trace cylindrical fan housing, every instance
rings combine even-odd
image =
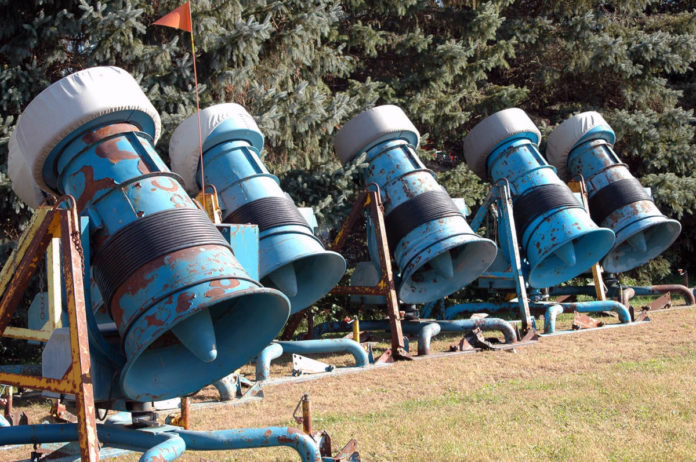
[[[214,185],[218,193],[224,222],[242,224],[247,223],[259,225],[259,272],[263,285],[279,289],[290,299],[292,313],[303,310],[328,293],[339,281],[345,272],[346,262],[337,252],[327,251],[305,220],[291,198],[281,188],[277,177],[269,173],[260,159],[264,139],[254,120],[242,106],[228,102],[207,108],[200,112],[203,146],[203,169],[200,168],[200,149],[198,143],[198,117],[194,114],[177,127],[169,143],[173,169],[182,175],[189,192],[196,193],[201,187],[203,173],[206,185]]]
[[[57,194],[71,194],[76,200],[78,212],[90,218],[90,233],[93,274],[108,309],[117,326],[126,360],[120,373],[120,391],[129,399],[140,401],[162,400],[191,393],[234,371],[270,342],[284,324],[289,314],[289,301],[279,292],[262,286],[248,277],[215,227],[187,195],[177,176],[169,171],[154,149],[160,126],[159,116],[133,78],[123,70],[113,67],[96,67],[77,72],[51,85],[30,103],[17,126],[17,140],[36,181],[41,187]]]
[[[602,262],[604,269],[612,273],[627,271],[647,262],[663,253],[677,238],[681,230],[680,223],[663,215],[656,206],[651,196],[620,160],[613,149],[615,133],[599,112],[589,111],[574,116],[561,123],[549,136],[546,153],[549,160],[564,178],[584,178],[588,193],[590,213],[595,222],[613,230],[616,235],[614,246]]]
[[[419,133],[402,110],[396,106],[387,105],[373,108],[360,114],[347,123],[336,135],[334,142],[337,155],[345,165],[361,153],[365,152],[368,166],[362,175],[366,184],[375,184],[379,187],[384,206],[385,223],[390,249],[399,270],[400,280],[397,296],[405,303],[426,303],[455,292],[480,276],[495,258],[496,245],[472,231],[461,212],[442,186],[438,184],[434,174],[422,164],[415,151],[419,141]]]
[[[512,108],[493,114],[475,126],[464,140],[464,152],[467,163],[479,176],[492,182],[507,181],[511,190],[516,229],[520,244],[530,265],[528,281],[531,286],[539,288],[553,286],[585,272],[608,252],[615,240],[612,230],[598,227],[591,219],[583,207],[564,182],[558,178],[554,169],[543,159],[538,150],[540,132],[522,109]]]

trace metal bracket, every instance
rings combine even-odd
[[[601,327],[606,324],[602,321],[597,320],[585,314],[576,311],[574,314],[574,320],[572,326],[573,330],[587,329]]]
[[[292,354],[293,365],[292,376],[299,376],[306,373],[315,373],[330,372],[334,370],[335,366],[316,360],[297,354]]]

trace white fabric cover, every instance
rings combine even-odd
[[[487,173],[486,162],[489,155],[497,145],[509,137],[520,133],[529,132],[536,134],[535,144],[538,145],[541,135],[537,127],[524,111],[518,108],[509,108],[493,114],[477,124],[464,139],[463,144],[464,157],[470,169],[483,179],[487,179]]]
[[[353,160],[357,155],[386,140],[404,138],[414,146],[418,146],[420,139],[419,132],[400,107],[393,105],[383,105],[362,112],[345,124],[333,139],[334,146],[337,156],[344,165]]]
[[[41,177],[44,163],[53,148],[68,135],[84,124],[105,115],[120,111],[129,110],[142,112],[151,118],[154,124],[155,133],[150,133],[155,143],[160,136],[161,124],[159,115],[134,78],[126,71],[117,67],[93,67],[74,73],[56,82],[45,89],[26,107],[16,128],[17,141],[36,182],[42,189],[51,190]]]
[[[169,145],[169,152],[172,170],[183,178],[185,188],[189,194],[197,194],[200,190],[196,178],[196,174],[200,161],[200,153],[197,115],[194,113],[182,122],[173,132]],[[200,111],[201,129],[201,140],[205,143],[207,137],[223,122],[228,119],[233,118],[239,127],[255,131],[261,133],[253,118],[242,105],[234,103],[224,103],[209,107]],[[263,146],[254,146],[260,151]]]
[[[610,129],[609,125],[599,112],[589,111],[571,117],[556,127],[547,139],[547,145],[545,153],[549,163],[555,167],[560,178],[566,180],[568,175],[567,164],[568,156],[573,147],[592,129],[599,126],[604,126]]]
[[[16,133],[14,130],[10,136],[8,144],[8,175],[11,181],[13,190],[20,199],[31,208],[36,208],[43,202],[44,197],[40,189],[33,178],[30,170],[25,161],[25,159],[20,150],[16,140]]]

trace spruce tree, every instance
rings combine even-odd
[[[346,172],[335,160],[331,140],[336,129],[358,112],[378,104],[400,104],[423,134],[420,154],[453,196],[464,196],[474,208],[488,188],[462,164],[461,141],[471,127],[491,113],[514,105],[523,108],[546,134],[573,112],[599,110],[618,132],[617,151],[644,185],[652,187],[657,202],[666,214],[681,219],[685,230],[668,259],[674,267],[691,265],[694,216],[694,106],[696,102],[693,63],[696,58],[694,2],[635,0],[604,2],[589,0],[554,2],[546,0],[408,0],[216,1],[200,0],[192,4],[202,107],[229,101],[240,103],[254,115],[266,137],[265,161],[300,205],[313,205],[324,222],[335,228],[342,220],[359,183],[355,166]],[[164,128],[158,150],[166,160],[169,136],[179,122],[195,111],[191,51],[188,33],[148,25],[180,4],[180,0],[44,1],[12,2],[2,0],[0,20],[0,108],[0,214],[5,238],[16,238],[30,212],[11,194],[5,173],[6,139],[23,107],[50,83],[75,70],[97,65],[117,65],[134,74],[162,116]]]

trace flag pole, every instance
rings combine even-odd
[[[192,55],[196,102],[196,109],[198,125],[199,145],[199,157],[201,177],[201,186],[202,192],[203,208],[207,211],[206,197],[205,192],[205,184],[204,167],[202,145],[202,135],[200,111],[199,95],[195,51],[192,16],[190,7],[188,8],[189,18],[189,22],[191,25],[191,31],[190,31]]]

